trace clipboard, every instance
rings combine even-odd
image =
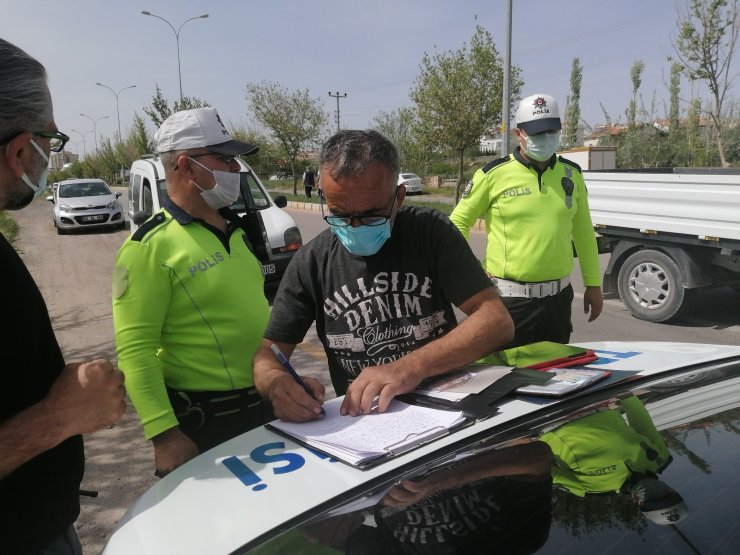
[[[269,429],[294,441],[315,452],[320,453],[359,469],[368,469],[454,432],[474,422],[458,410],[455,414],[448,414],[436,407],[410,407],[397,400],[392,401],[387,413],[356,416],[341,416],[338,411],[342,398],[329,400],[324,406],[327,414],[325,419],[300,423],[285,422],[277,420],[265,425]],[[393,435],[394,441],[378,447],[380,441]],[[437,421],[439,425],[428,427],[428,420]],[[388,423],[394,423],[395,430],[387,431]],[[416,426],[418,431],[405,431]],[[372,447],[362,448],[372,443]]]

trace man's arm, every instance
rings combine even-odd
[[[492,287],[487,287],[458,306],[468,317],[450,332],[401,358],[389,364],[365,368],[349,387],[341,408],[342,414],[369,414],[376,398],[379,412],[384,412],[393,398],[397,395],[411,391],[425,378],[455,370],[495,350],[513,339],[514,325],[508,312]]]
[[[271,401],[275,415],[282,420],[300,422],[319,418],[322,412],[321,407],[324,401],[325,389],[319,381],[312,378],[301,376],[305,383],[313,391],[313,396],[308,395],[305,391],[290,375],[277,359],[269,346],[274,343],[289,359],[295,348],[295,344],[263,339],[262,344],[255,357],[253,365],[255,385],[261,395]]]
[[[122,417],[126,407],[122,385],[124,381],[123,375],[105,359],[97,359],[90,362],[68,364],[61,372],[44,399],[0,424],[0,479],[33,458],[75,435],[92,432],[115,423]]]
[[[166,317],[170,297],[169,278],[152,256],[147,246],[135,241],[128,241],[119,251],[113,273],[113,314],[116,343],[120,367],[127,376],[127,391],[136,409],[147,439],[152,439],[155,455],[155,463],[158,475],[163,476],[199,454],[197,447],[194,442],[179,430],[178,422],[168,398],[165,383],[157,353],[160,344],[161,330]]]
[[[489,187],[483,183],[485,175],[480,169],[474,175],[470,186],[465,189],[463,196],[450,215],[450,219],[462,234],[465,238],[469,240],[471,226],[474,225],[477,220],[488,208],[490,202],[489,193]]]
[[[580,192],[576,214],[573,221],[572,237],[577,252],[584,285],[586,286],[583,302],[584,314],[589,314],[588,322],[592,322],[601,314],[603,307],[603,297],[601,287],[601,272],[597,245],[589,208],[587,192],[583,179],[579,179],[578,185]]]

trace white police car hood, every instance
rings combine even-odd
[[[356,488],[360,494],[363,485],[378,479],[417,458],[444,446],[542,408],[545,404],[559,401],[529,402],[525,399],[513,397],[501,403],[497,414],[446,437],[367,470],[360,470],[325,457],[264,428],[255,429],[202,454],[179,468],[149,489],[129,509],[105,548],[104,555],[126,555],[137,553],[157,555],[174,554],[230,553],[262,535],[320,505],[328,509],[334,499]],[[677,343],[626,342],[579,343],[596,351],[600,358],[587,366],[610,370],[623,377],[652,375],[681,367],[740,356],[740,347]],[[657,419],[664,425],[665,412]]]

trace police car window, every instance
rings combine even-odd
[[[143,187],[142,194],[142,210],[148,214],[151,214],[153,207],[152,194],[149,182],[145,180]]]
[[[129,183],[130,189],[129,194],[129,198],[132,199],[131,204],[136,208],[136,201],[139,197],[140,188],[141,184],[141,177],[139,174],[135,174]]]
[[[252,173],[244,173],[242,179],[242,183],[247,185],[252,201],[257,209],[262,209],[267,208],[270,204],[264,191],[259,184]]]
[[[157,181],[157,187],[159,198],[159,207],[163,206],[165,202],[168,198],[166,186],[166,179],[161,179]]]

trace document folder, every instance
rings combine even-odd
[[[486,361],[524,368],[539,370],[544,370],[582,365],[595,361],[599,357],[591,350],[569,345],[546,341],[542,341],[501,351],[486,358]]]
[[[449,400],[414,392],[398,396],[399,400],[416,405],[452,411],[461,411],[467,418],[479,420],[488,418],[498,413],[497,403],[500,399],[520,387],[537,384],[544,384],[553,377],[552,373],[522,368],[513,368],[509,373],[500,378],[478,393],[469,395],[458,401]]]

